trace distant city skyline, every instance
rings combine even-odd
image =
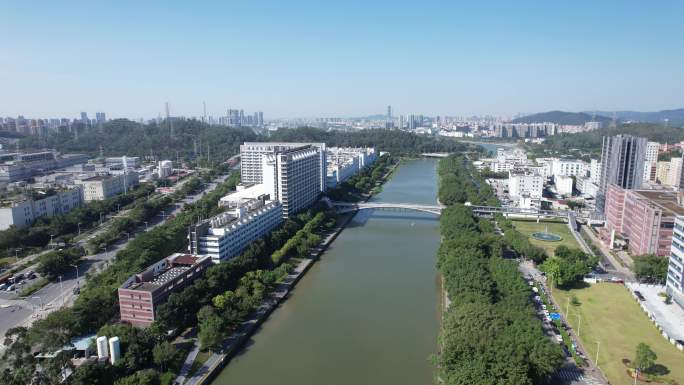
[[[626,110],[651,111],[684,107],[684,103],[680,20],[684,3],[673,1],[650,3],[635,1],[605,2],[578,1],[565,4],[529,2],[499,2],[452,4],[430,1],[417,3],[353,1],[321,4],[302,0],[289,2],[210,2],[178,4],[121,2],[106,4],[89,2],[47,3],[36,6],[14,0],[0,5],[4,21],[0,26],[0,45],[5,53],[0,60],[0,116],[77,117],[81,111],[105,111],[108,118],[152,118],[165,115],[164,103],[169,101],[172,115],[201,117],[205,101],[208,115],[222,116],[229,107],[262,112],[270,118],[343,117],[384,114],[389,104],[394,114],[513,116],[518,113],[547,111]]]

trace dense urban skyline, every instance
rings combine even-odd
[[[676,1],[651,4],[640,2],[574,2],[568,5],[520,3],[443,5],[433,1],[417,4],[348,2],[324,5],[301,1],[286,3],[211,3],[167,6],[161,3],[101,5],[84,2],[35,6],[11,1],[0,6],[5,21],[0,28],[0,44],[8,54],[0,62],[4,94],[0,98],[1,114],[42,117],[77,116],[80,111],[107,111],[109,117],[152,118],[164,113],[164,102],[170,102],[173,115],[201,116],[203,100],[210,115],[220,116],[228,107],[267,111],[269,117],[354,116],[382,113],[385,105],[391,104],[397,114],[422,113],[429,115],[511,114],[559,109],[574,111],[601,109],[659,110],[684,106],[684,76],[680,69],[684,53],[676,48],[680,43],[679,19],[684,6]]]

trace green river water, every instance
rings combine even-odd
[[[429,358],[436,352],[439,323],[439,282],[436,267],[436,251],[439,245],[439,229],[437,216],[415,212],[361,211],[334,242],[329,249],[302,279],[286,301],[268,319],[243,351],[230,362],[214,381],[214,385],[364,385],[421,385],[434,383],[435,368]],[[437,190],[436,161],[423,159],[404,162],[374,201],[435,204]]]

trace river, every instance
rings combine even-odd
[[[425,385],[434,383],[435,368],[429,359],[436,351],[439,326],[439,284],[436,266],[436,252],[439,245],[439,224],[436,216],[415,212],[361,211],[321,258],[302,279],[286,302],[272,314],[245,349],[229,363],[214,381],[215,385],[239,384],[244,385],[364,385]],[[373,200],[386,202],[435,204],[437,189],[436,160],[409,160],[399,167],[392,178]]]

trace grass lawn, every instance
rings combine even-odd
[[[647,317],[627,290],[621,284],[605,283],[598,283],[585,288],[568,290],[554,289],[552,294],[565,313],[568,299],[575,295],[581,303],[577,306],[570,305],[568,320],[576,334],[578,323],[578,313],[581,319],[580,337],[590,359],[594,362],[598,340],[600,344],[598,364],[612,385],[630,385],[634,382],[626,373],[626,366],[621,362],[624,357],[633,361],[637,344],[641,342],[647,343],[658,356],[656,363],[666,366],[671,372],[664,376],[684,385],[684,355],[662,337],[654,325]]]
[[[536,246],[540,247],[545,250],[548,255],[554,255],[554,251],[558,246],[563,245],[573,248],[581,248],[568,228],[567,223],[551,222],[543,222],[537,223],[536,221],[514,220],[512,222],[517,230],[524,234],[528,235],[531,243]],[[547,227],[549,232],[556,234],[562,237],[561,241],[550,242],[537,240],[531,237],[531,234],[535,232],[542,232],[546,231]]]

